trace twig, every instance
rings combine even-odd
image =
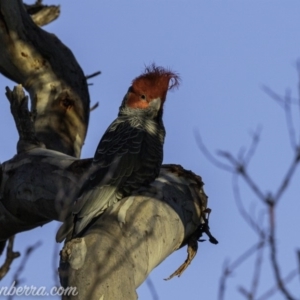
[[[236,160],[229,152],[223,151],[218,151],[218,154],[223,157],[227,159],[232,165],[235,169],[236,173],[241,175],[246,182],[253,191],[262,202],[265,203],[266,201],[265,196],[261,191],[257,185],[252,178],[251,178],[246,170],[244,163],[242,163]]]
[[[218,297],[219,300],[223,300],[225,295],[226,283],[226,281],[230,274],[238,267],[261,248],[264,247],[264,241],[262,240],[259,242],[252,246],[241,255],[233,262],[229,265],[228,263],[225,263],[225,267],[223,268],[223,272],[221,277],[220,279]]]
[[[93,73],[89,75],[86,75],[85,77],[87,81],[89,79],[95,77],[101,74],[101,71],[98,71]]]
[[[288,186],[300,160],[300,149],[298,149],[295,154],[295,156],[292,161],[290,167],[289,167],[285,176],[283,180],[274,197],[274,201],[276,205],[277,204],[284,191],[285,191]]]
[[[146,283],[149,289],[153,300],[159,300],[159,297],[154,285],[150,277],[150,276],[146,279]]]
[[[296,63],[296,69],[298,73],[298,111],[300,116],[300,59],[298,59],[298,61]]]
[[[90,108],[90,112],[94,110],[99,106],[99,102],[97,102],[91,107]]]
[[[279,290],[284,295],[287,300],[294,300],[294,299],[287,289],[281,276],[281,274],[279,266],[277,259],[277,248],[275,240],[275,208],[274,204],[270,203],[269,206],[269,213],[270,233],[269,241],[270,249],[271,253],[270,254],[271,265],[273,268],[275,279],[277,283],[277,286]]]
[[[285,100],[284,105],[285,114],[287,127],[289,135],[289,137],[292,149],[297,149],[297,146],[295,128],[293,123],[293,119],[291,111],[291,93],[288,89],[286,92],[286,94],[284,100]]]
[[[265,238],[265,234],[258,224],[262,224],[261,222],[259,223],[254,220],[251,216],[245,209],[243,203],[241,199],[239,186],[237,180],[238,180],[238,176],[235,174],[232,179],[232,187],[234,195],[234,198],[238,209],[241,215],[251,228],[263,239]]]
[[[218,292],[218,298],[219,300],[223,300],[225,295],[226,285],[226,281],[229,276],[231,273],[231,272],[228,267],[228,261],[225,261],[223,267],[223,271],[220,280]]]
[[[257,300],[265,300],[269,298],[275,294],[278,290],[278,286],[277,284],[268,290],[263,294],[259,297],[255,299]],[[294,270],[292,270],[287,276],[282,279],[283,283],[286,284],[290,282],[298,273],[298,270],[296,269]]]
[[[42,243],[40,240],[33,245],[28,247],[27,248],[25,251],[25,255],[24,255],[22,260],[21,260],[20,264],[13,277],[13,282],[15,282],[15,286],[19,286],[17,285],[23,281],[19,278],[22,273],[29,258],[33,251],[34,251],[39,247],[40,247]],[[13,299],[9,297],[8,300]]]
[[[298,266],[298,274],[300,278],[300,250],[297,251]]]
[[[289,90],[287,90],[284,97],[282,96],[277,94],[268,87],[267,86],[263,86],[262,88],[267,95],[276,102],[284,109],[285,113],[286,122],[289,135],[290,142],[293,149],[296,149],[297,147],[296,137],[294,123],[293,125],[293,120],[291,112],[291,105],[293,104],[297,104],[297,101],[293,102]]]
[[[246,167],[249,163],[250,163],[250,161],[254,155],[255,152],[259,143],[261,131],[262,131],[262,127],[260,126],[258,126],[256,130],[252,135],[252,141],[248,151],[246,153],[243,160]]]
[[[53,274],[54,286],[60,287],[58,286],[60,286],[58,278],[59,274],[58,273],[58,264],[57,266],[58,261],[60,246],[60,244],[56,243],[54,243],[54,246],[52,258]]]
[[[196,130],[194,130],[194,135],[197,143],[200,150],[206,157],[211,163],[219,168],[232,173],[234,172],[234,169],[229,165],[227,165],[221,162],[214,157],[206,147],[202,140],[202,139],[198,131]]]
[[[284,101],[285,103],[284,97],[276,93],[271,89],[267,86],[266,85],[262,85],[262,90],[272,99],[276,102],[283,108],[284,106]]]
[[[259,283],[260,276],[262,268],[263,256],[263,252],[264,248],[265,240],[261,240],[263,246],[258,249],[257,251],[256,262],[255,262],[253,275],[251,289],[251,294],[252,298],[250,299],[254,299],[255,295],[256,295]]]
[[[8,272],[13,261],[20,256],[20,254],[19,252],[15,252],[13,251],[14,241],[15,236],[13,236],[9,238],[7,247],[6,258],[4,264],[1,266],[0,271],[0,280],[2,280]]]

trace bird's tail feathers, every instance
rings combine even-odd
[[[56,242],[60,243],[65,239],[66,239],[68,235],[71,235],[73,228],[73,219],[74,219],[73,215],[71,215],[67,217],[67,218],[61,226],[57,232],[56,237]]]

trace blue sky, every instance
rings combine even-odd
[[[123,97],[133,78],[140,74],[145,65],[152,63],[173,69],[181,75],[182,83],[178,90],[169,93],[165,108],[164,121],[167,132],[164,155],[164,163],[176,163],[202,176],[212,212],[210,223],[212,231],[219,241],[217,247],[207,242],[199,244],[198,255],[181,278],[164,281],[186,258],[186,248],[174,253],[149,275],[160,299],[217,299],[218,284],[225,259],[234,260],[257,241],[256,236],[239,215],[233,196],[231,175],[213,166],[200,151],[194,138],[194,130],[198,130],[209,149],[214,153],[220,149],[237,154],[242,147],[249,148],[252,133],[261,125],[261,141],[248,170],[264,192],[275,192],[292,158],[292,150],[289,143],[284,114],[280,106],[263,92],[262,86],[266,85],[281,95],[289,88],[294,98],[298,98],[297,89],[298,80],[295,65],[300,56],[299,13],[300,3],[296,1],[169,1],[162,0],[144,1],[64,1],[59,2],[62,11],[59,19],[44,28],[56,35],[71,49],[86,74],[101,70],[103,75],[89,80],[95,84],[90,87],[91,104],[100,101],[100,107],[92,113],[86,142],[82,152],[82,158],[92,156],[104,131],[116,116]],[[298,180],[300,172],[296,172],[289,189],[279,204],[276,217],[280,264],[284,276],[296,266],[296,251],[299,247],[299,213],[300,209]],[[55,233],[59,225],[54,222],[41,228],[17,235],[15,248],[20,251],[39,240],[44,244],[31,256],[23,276],[27,285],[44,286],[54,286],[52,262]],[[0,86],[3,92],[0,114],[1,137],[0,158],[2,162],[12,157],[16,150],[17,134],[4,92],[5,85],[14,86],[6,79],[0,76]],[[227,282],[226,299],[243,299],[236,288],[242,285],[249,288],[253,273],[253,257],[234,272]],[[274,285],[274,279],[269,267],[269,250],[265,249],[262,276],[258,296]],[[241,184],[243,203],[257,216],[264,208],[245,185]],[[139,299],[152,300],[147,284],[143,284],[138,290]],[[299,297],[299,277],[287,286]],[[299,123],[298,106],[294,105],[295,124],[299,138]],[[0,284],[9,285],[12,279],[9,274]],[[278,292],[271,299],[284,299]],[[19,264],[19,259],[13,265],[10,275]],[[58,3],[46,1],[47,4]]]

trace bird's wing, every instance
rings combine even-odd
[[[141,159],[143,159],[143,155],[142,151],[144,135],[146,134],[144,130],[132,126],[127,121],[118,124],[112,123],[102,138],[95,154],[93,164],[99,166],[82,187],[81,194],[74,205],[73,212],[76,216],[77,228],[74,230],[78,233],[95,217],[100,214],[109,206],[121,199],[123,195],[120,191],[126,179],[141,168]]]

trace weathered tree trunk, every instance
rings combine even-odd
[[[84,233],[84,237],[74,239],[67,243],[61,253],[60,276],[63,287],[77,286],[78,295],[71,299],[137,299],[135,290],[147,277],[152,270],[173,252],[186,242],[199,227],[204,220],[207,198],[203,191],[201,178],[179,166],[173,165],[164,165],[159,176],[147,190],[142,190],[111,207]]]
[[[7,95],[20,137],[17,147],[17,155],[1,165],[0,188],[0,242],[19,232],[31,229],[53,220],[59,220],[65,215],[60,212],[70,205],[78,189],[91,168],[91,159],[79,160],[88,125],[89,113],[89,96],[85,76],[70,50],[53,35],[46,32],[37,26],[32,20],[44,24],[56,18],[59,12],[58,8],[44,11],[39,7],[26,7],[32,14],[39,13],[39,17],[29,16],[20,0],[0,0],[0,72],[24,87],[28,91],[31,101],[31,112],[28,111],[27,100],[20,85],[11,91],[7,88]],[[197,244],[197,239],[201,233],[199,229],[205,221],[205,212],[207,201],[201,178],[177,165],[167,165],[162,168],[159,176],[150,186],[139,191],[111,207],[84,232],[81,237],[69,241],[64,247],[61,253],[60,275],[63,286],[76,286],[78,294],[74,299],[136,299],[136,289],[153,269],[169,255],[185,243]]]

